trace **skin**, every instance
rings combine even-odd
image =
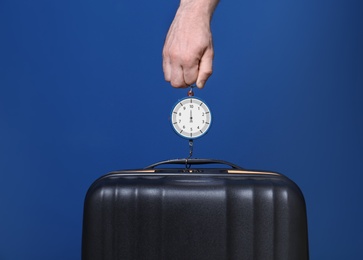
[[[165,80],[171,84],[174,88],[185,88],[195,83],[198,88],[203,88],[206,82],[212,73],[212,66],[214,54],[211,29],[210,25],[213,13],[219,1],[220,0],[181,0],[180,4],[166,37],[163,50],[163,68]]]

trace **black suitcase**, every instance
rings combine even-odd
[[[303,195],[296,184],[281,174],[270,172],[245,170],[228,162],[205,159],[183,159],[165,161],[140,170],[127,170],[111,172],[95,181],[88,190],[85,200],[84,210],[82,246],[82,260],[147,259],[197,259],[220,260],[224,259],[287,260],[308,260],[308,243],[306,209]],[[207,168],[206,163],[222,163],[230,166],[227,168]],[[176,168],[160,168],[159,164],[186,164]]]

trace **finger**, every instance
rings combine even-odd
[[[183,67],[183,70],[184,82],[189,86],[193,84],[197,81],[198,75],[198,61],[196,61],[192,66],[187,68]]]
[[[184,88],[188,87],[184,80],[183,71],[182,67],[179,65],[172,65],[171,68],[171,78],[170,82],[173,87],[178,88]]]
[[[163,65],[164,77],[166,81],[170,82],[171,77],[171,73],[170,64],[168,62],[164,61],[163,60]]]
[[[204,86],[209,77],[212,75],[212,71],[213,57],[214,56],[213,49],[208,49],[204,54],[200,60],[198,78],[197,76],[196,84],[198,88],[202,89]]]
[[[164,56],[163,59],[163,63],[162,63],[164,75],[165,80],[168,82],[170,82],[171,78],[171,69],[170,62],[169,58],[168,58]]]

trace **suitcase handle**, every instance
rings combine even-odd
[[[243,168],[239,166],[226,161],[213,159],[189,158],[191,159],[174,159],[158,162],[148,166],[143,169],[152,169],[158,166],[168,164],[173,164],[188,165],[192,165],[211,164],[222,164],[227,165],[234,169],[243,170]]]

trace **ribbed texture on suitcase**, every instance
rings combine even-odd
[[[106,259],[212,259],[300,260],[308,260],[308,249],[305,203],[299,188],[292,182],[283,176],[236,176],[210,177],[188,175],[184,176],[159,176],[155,175],[139,176],[123,176],[121,174],[101,179],[90,188],[85,201],[82,256],[83,260]]]

